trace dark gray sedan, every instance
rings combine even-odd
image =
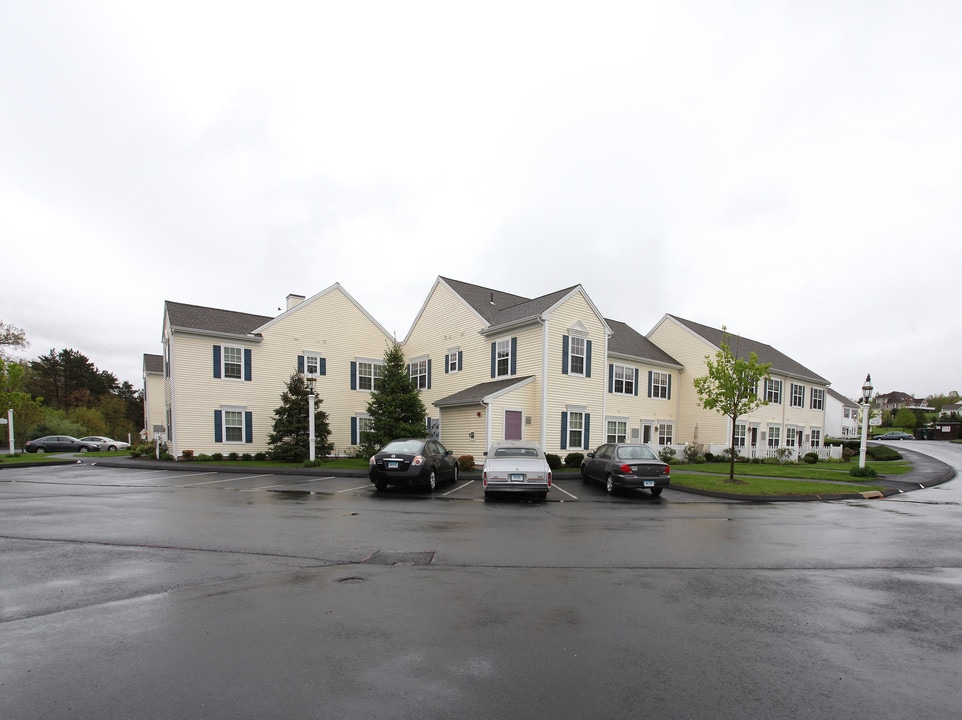
[[[101,447],[98,443],[80,440],[75,437],[63,435],[51,435],[28,441],[24,444],[24,450],[29,453],[64,452],[78,452],[99,451]]]
[[[580,468],[583,481],[598,481],[604,483],[609,494],[617,488],[643,488],[649,490],[653,496],[658,496],[670,483],[670,466],[660,460],[651,448],[646,445],[620,444],[611,443],[600,446],[595,452],[588,452]]]

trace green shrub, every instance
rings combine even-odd
[[[469,472],[475,470],[475,458],[471,455],[462,455],[457,458],[458,467],[461,472]]]
[[[577,452],[569,453],[564,457],[564,465],[569,468],[580,468],[585,457],[583,453]]]
[[[699,455],[697,455],[693,457],[692,462],[694,464],[705,464],[707,461],[705,456]]]
[[[184,461],[190,461],[194,459],[194,450],[183,450],[181,454]]]
[[[808,464],[815,464],[819,461],[819,456],[817,452],[808,452],[803,457],[803,461]]]
[[[675,460],[677,455],[675,450],[669,446],[665,446],[658,452],[658,456],[660,460],[664,463],[671,464]]]
[[[866,448],[866,455],[871,459],[877,461],[893,461],[902,460],[903,456],[895,449],[887,446],[871,446]]]
[[[704,458],[705,462],[710,463],[715,462],[721,459],[720,456],[715,455],[709,451],[704,454]]]
[[[763,464],[781,464],[779,459],[775,457],[765,457],[762,461]]]
[[[546,453],[546,459],[551,470],[555,470],[559,469],[562,465],[562,461],[559,455],[550,453]]]
[[[239,454],[236,452],[230,452],[228,455],[228,460],[233,461],[235,461],[239,459]]]
[[[866,478],[873,478],[877,476],[877,473],[875,469],[868,466],[862,467],[855,466],[855,467],[850,468],[849,473],[851,477]]]
[[[262,451],[254,454],[254,461],[264,461],[268,460],[268,454]]]
[[[856,452],[847,447],[843,447],[842,454],[842,462],[850,462],[852,457]]]
[[[316,459],[312,461],[308,459],[308,460],[303,461],[302,466],[306,468],[320,467],[324,462],[320,459]]]
[[[762,458],[758,457],[754,457],[752,458],[751,459],[751,463],[754,464],[762,464]]]
[[[248,453],[243,453],[241,456],[241,460],[245,461],[249,461],[253,460],[253,458],[252,454]]]
[[[222,461],[224,458],[223,454],[219,452],[216,452],[211,454],[211,460],[216,461]]]
[[[203,453],[199,453],[201,454],[196,455],[195,460],[197,462],[208,462],[212,459],[210,455]]]

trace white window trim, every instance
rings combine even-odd
[[[495,378],[509,377],[511,373],[511,337],[498,339],[495,346]],[[501,362],[503,358],[506,363],[506,369],[502,374],[501,370]],[[502,344],[506,349],[506,353],[502,358]]]
[[[223,444],[234,445],[244,445],[246,432],[246,414],[247,410],[246,406],[229,406],[221,405],[221,424],[222,440]],[[235,425],[228,425],[227,421],[229,413],[238,413],[240,417],[241,440],[228,440],[228,435],[227,431],[228,427],[238,427]]]
[[[613,363],[612,374],[613,372],[612,383],[612,390],[613,394],[629,396],[634,396],[635,390],[635,382],[636,368],[632,366],[617,363]],[[623,371],[622,386],[622,390],[619,391],[617,386],[619,370]],[[629,391],[624,388],[629,382],[633,388]]]
[[[585,334],[579,333],[570,333],[568,345],[568,371],[569,375],[580,377],[586,376],[587,362],[587,338]],[[574,359],[578,357],[581,361],[581,371],[574,370]],[[580,353],[575,353],[575,342],[577,339],[582,345]]]
[[[363,358],[359,357],[355,359],[356,366],[355,375],[355,386],[357,391],[370,393],[374,388],[374,367],[376,366],[383,369],[384,365],[383,360],[379,359]],[[372,372],[371,376],[372,384],[372,388],[361,388],[361,364],[368,364],[372,366]],[[368,377],[366,374],[362,377]]]
[[[447,373],[451,374],[459,372],[458,365],[458,355],[460,351],[459,347],[449,348],[445,358]]]
[[[235,382],[239,381],[242,382],[244,378],[244,350],[243,346],[221,345],[221,379]],[[238,377],[229,377],[226,370],[226,367],[228,363],[227,358],[228,350],[234,350],[238,351],[240,356],[239,364],[239,373]]]
[[[652,394],[651,399],[668,400],[668,385],[670,373],[654,370],[652,372]]]
[[[418,384],[415,386],[419,389],[427,389],[428,385],[428,362],[429,356],[423,355],[424,356],[419,356],[408,361],[408,370],[409,378],[413,381],[418,378]],[[415,364],[419,365],[423,363],[424,367],[424,372],[422,373],[412,374],[412,369]],[[420,382],[420,378],[423,378],[423,387]]]

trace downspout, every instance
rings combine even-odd
[[[169,368],[170,400],[170,418],[164,418],[166,425],[168,446],[168,450],[173,457],[177,458],[178,454],[172,426],[176,429],[180,424],[175,421],[177,416],[176,411],[175,375],[174,350],[173,343],[174,333],[172,329],[171,331],[167,346],[167,364]]]
[[[546,435],[548,419],[547,414],[548,372],[548,340],[549,328],[548,321],[542,317],[541,320],[543,331],[542,366],[542,382],[540,444],[544,451],[546,447]]]

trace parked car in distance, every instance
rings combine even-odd
[[[103,436],[86,436],[80,439],[81,442],[88,442],[97,443],[102,451],[107,451],[124,450],[129,448],[129,443],[123,441],[119,441]]]
[[[914,439],[914,436],[908,433],[897,431],[890,431],[876,436],[870,439],[877,440],[893,440]]]
[[[545,499],[552,483],[552,473],[542,449],[538,443],[525,441],[495,441],[487,451],[482,473],[484,493],[486,499],[494,493],[517,492],[537,493]]]
[[[61,435],[52,435],[26,441],[24,445],[24,450],[29,453],[64,452],[78,452],[99,451],[101,446],[97,443],[84,441],[71,436]]]
[[[670,466],[660,460],[653,450],[646,445],[609,443],[598,447],[596,451],[587,453],[581,467],[582,479],[586,482],[594,480],[604,483],[609,494],[617,488],[647,488],[653,496],[659,496],[664,488],[670,485]]]
[[[383,491],[390,485],[412,486],[423,485],[433,491],[439,482],[445,480],[456,482],[459,474],[457,460],[451,451],[446,449],[439,441],[432,439],[403,438],[393,440],[387,444],[369,460],[369,476],[377,491]]]

